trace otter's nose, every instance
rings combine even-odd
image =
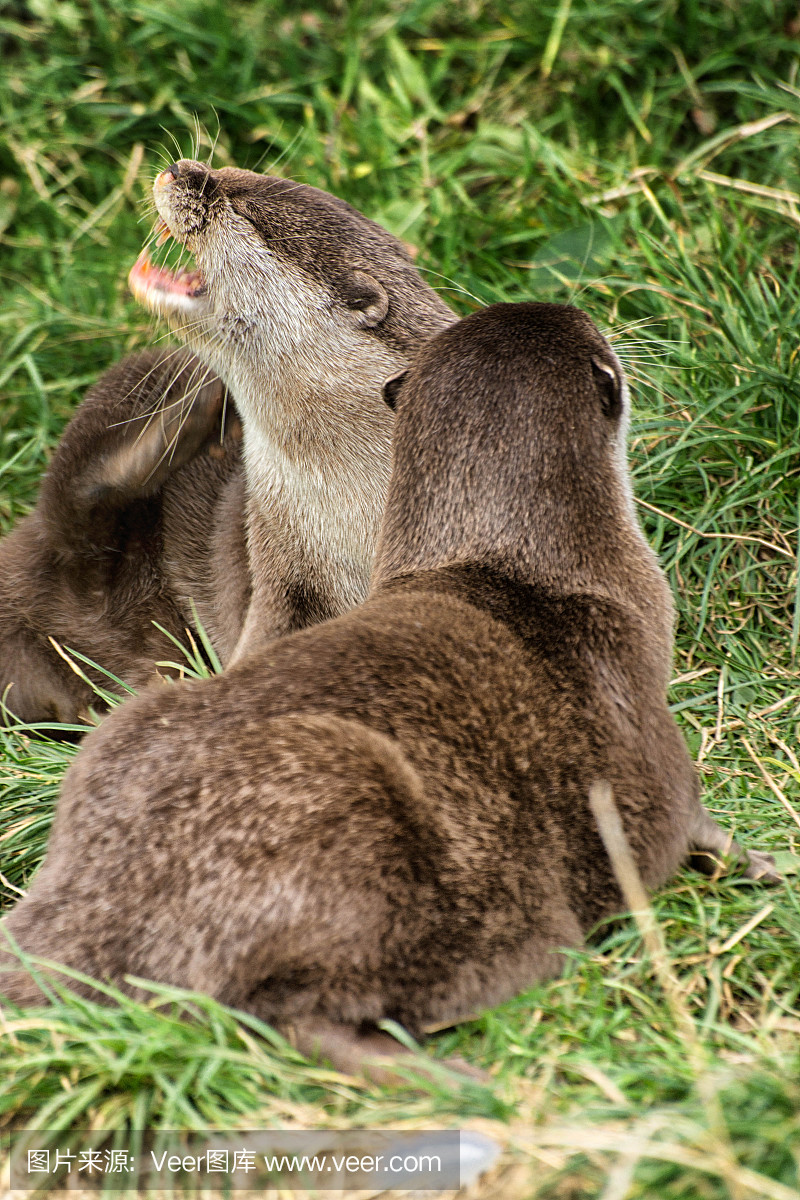
[[[179,177],[180,172],[180,168],[177,163],[173,163],[157,176],[155,182],[155,186],[160,187],[165,187],[170,185],[173,181]]]

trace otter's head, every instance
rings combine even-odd
[[[383,396],[397,411],[394,441],[394,466],[378,559],[378,577],[455,561],[500,562],[529,576],[578,579],[591,570],[623,528],[639,537],[631,495],[625,447],[629,405],[627,384],[618,359],[587,315],[568,305],[522,303],[493,305],[460,321],[425,345],[406,374],[387,380]]]
[[[160,241],[172,236],[193,253],[197,268],[179,273],[153,265],[145,251],[130,272],[130,285],[137,298],[168,320],[174,331],[229,382],[237,398],[278,393],[287,385],[295,396],[307,389],[347,395],[366,383],[377,394],[383,377],[407,362],[418,346],[454,318],[451,312],[417,273],[403,244],[343,201],[312,187],[235,168],[212,169],[192,160],[180,160],[158,176],[153,187],[159,218]]]

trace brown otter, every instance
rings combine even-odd
[[[295,1032],[301,1047],[317,1046],[346,1068],[383,1045],[370,1027],[389,1017],[415,1032],[464,1018],[559,970],[562,947],[578,944],[590,926],[624,906],[589,807],[589,787],[600,779],[610,784],[640,873],[648,888],[661,885],[688,854],[698,830],[709,832],[693,766],[665,699],[672,652],[672,604],[666,582],[641,533],[632,504],[624,447],[628,400],[620,363],[588,317],[567,305],[494,305],[437,335],[390,393],[399,396],[393,472],[371,593],[364,605],[324,625],[292,633],[209,681],[150,691],[127,703],[90,735],[66,778],[46,862],[6,927],[22,948],[130,989],[125,975],[149,977],[201,990]],[[33,1002],[39,994],[29,974],[15,970],[0,985],[13,1001]]]
[[[178,236],[192,245],[204,276],[154,267],[145,253],[131,273],[132,290],[150,307],[167,314],[173,327],[228,380],[245,422],[249,556],[255,590],[244,646],[337,614],[364,598],[388,478],[392,415],[381,400],[382,379],[455,316],[419,276],[401,242],[341,200],[310,187],[233,168],[215,171],[183,161],[159,177],[155,194]],[[151,676],[155,658],[175,658],[175,650],[152,626],[153,619],[179,635],[191,621],[188,601],[193,598],[223,666],[230,660],[248,609],[250,581],[244,562],[245,497],[237,447],[230,445],[224,462],[187,462],[200,445],[214,445],[223,386],[210,372],[190,413],[179,389],[198,386],[198,362],[185,351],[176,360],[165,353],[138,357],[104,375],[75,416],[50,466],[36,510],[0,547],[0,696],[9,682],[8,708],[26,721],[74,720],[93,694],[50,645],[49,637],[83,653],[136,687]],[[142,433],[148,408],[161,407],[161,415]],[[114,475],[101,487],[104,468]]]
[[[199,270],[177,273],[153,266],[146,252],[129,273],[132,292],[151,309],[165,316],[173,330],[220,375],[231,391],[243,421],[247,526],[253,593],[242,636],[232,661],[274,636],[341,614],[366,596],[389,475],[392,416],[380,398],[383,379],[407,364],[418,347],[456,317],[418,274],[403,244],[347,204],[315,188],[233,167],[213,170],[197,162],[182,159],[157,176],[153,190],[164,239],[171,234],[193,252]]]
[[[10,714],[27,722],[56,721],[71,723],[98,697],[56,650],[49,639],[86,656],[136,688],[154,676],[156,661],[181,657],[172,642],[153,625],[154,620],[179,640],[193,622],[192,601],[221,659],[228,657],[238,637],[249,597],[249,577],[244,536],[239,421],[220,381],[188,351],[175,349],[138,353],[115,365],[92,387],[65,431],[44,477],[35,509],[0,545],[0,689]],[[80,666],[95,683],[115,689],[108,679],[81,662]]]

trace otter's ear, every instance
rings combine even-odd
[[[389,306],[389,297],[381,283],[371,275],[361,270],[352,270],[338,279],[338,290],[346,307],[352,311],[359,327],[367,328],[376,326],[386,317]]]
[[[622,412],[622,384],[612,366],[596,356],[592,356],[591,362],[594,379],[600,399],[603,412],[607,417],[616,419]]]
[[[400,390],[406,377],[408,370],[406,369],[387,378],[383,384],[382,393],[385,403],[394,411],[396,407],[397,398]]]

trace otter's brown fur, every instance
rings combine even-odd
[[[89,704],[99,703],[91,687],[73,671],[49,640],[85,655],[132,686],[142,686],[154,676],[156,660],[174,659],[179,652],[153,622],[185,641],[187,627],[193,626],[192,600],[223,662],[229,655],[240,631],[250,592],[244,535],[240,424],[222,383],[188,351],[171,349],[138,353],[113,366],[90,390],[64,432],[43,479],[36,507],[0,545],[0,689],[11,715],[28,722],[55,721],[74,723]],[[97,683],[115,690],[109,679],[81,663],[81,668]]]
[[[380,396],[384,378],[405,366],[424,341],[456,319],[450,309],[423,280],[402,243],[348,204],[313,187],[232,167],[213,170],[193,160],[181,160],[162,173],[154,184],[154,199],[167,229],[194,254],[200,273],[193,288],[172,285],[169,274],[138,263],[129,276],[133,291],[148,307],[166,317],[172,329],[226,381],[243,420],[247,526],[253,596],[234,661],[273,637],[344,612],[365,598],[388,484],[393,417]]]
[[[153,627],[153,620],[183,636],[193,599],[219,658],[226,665],[241,637],[241,650],[339,613],[365,597],[389,471],[392,415],[380,398],[382,379],[455,316],[418,274],[401,242],[344,202],[314,188],[231,168],[215,171],[186,161],[173,168],[170,206],[175,231],[192,245],[205,273],[206,289],[194,312],[169,311],[170,323],[226,378],[242,406],[249,448],[247,478],[238,462],[240,448],[228,438],[224,462],[198,451],[217,439],[223,385],[207,367],[207,381],[189,415],[178,394],[200,378],[198,360],[187,352],[143,353],[114,368],[97,383],[67,429],[44,481],[37,509],[0,546],[0,691],[12,681],[8,709],[25,721],[73,721],[94,695],[58,655],[47,639],[78,650],[135,687],[152,677],[154,660],[175,657],[175,648]],[[134,288],[157,311],[170,297]],[[152,407],[167,415],[152,422],[143,436],[144,416]],[[175,414],[185,422],[177,434]]]
[[[622,899],[587,801],[594,781],[610,783],[641,877],[650,889],[663,883],[686,856],[702,813],[693,765],[665,699],[672,649],[669,588],[635,521],[624,455],[627,391],[618,360],[586,315],[568,306],[496,305],[462,321],[427,345],[400,388],[393,474],[373,587],[366,604],[334,621],[292,634],[212,680],[148,692],[118,710],[89,738],[67,776],[45,865],[7,923],[20,947],[120,984],[128,973],[199,989],[287,1028],[351,1066],[365,1028],[391,1017],[415,1032],[466,1017],[559,970],[562,947],[575,945],[598,920],[621,909]],[[28,974],[16,971],[0,984],[14,1001],[32,1002],[38,993]]]

